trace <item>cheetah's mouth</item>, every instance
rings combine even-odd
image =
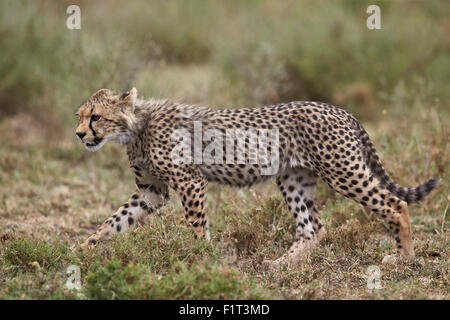
[[[98,145],[98,143],[86,143],[86,146],[89,147],[94,147]]]
[[[96,137],[93,142],[94,143],[90,143],[86,142],[85,145],[86,149],[90,151],[96,151],[99,149],[107,142],[106,139]]]

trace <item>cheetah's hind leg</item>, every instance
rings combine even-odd
[[[296,265],[304,258],[304,254],[316,245],[325,235],[325,231],[318,212],[314,204],[316,189],[317,178],[311,171],[301,168],[290,168],[277,179],[277,184],[285,199],[291,213],[292,213],[296,223],[296,229],[295,240],[287,253],[281,257],[273,261],[267,259],[263,263],[264,267],[271,269],[279,269],[281,265],[286,265],[291,268]]]

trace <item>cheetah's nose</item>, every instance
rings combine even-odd
[[[76,132],[76,134],[80,139],[84,139],[83,138],[86,134],[87,133],[81,132]]]

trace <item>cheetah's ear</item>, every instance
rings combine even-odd
[[[131,102],[133,104],[135,100],[137,97],[137,93],[138,93],[136,88],[132,88],[129,92],[126,92],[121,95],[121,100]]]

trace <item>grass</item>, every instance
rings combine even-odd
[[[229,298],[248,299],[261,298],[284,299],[449,299],[448,266],[448,182],[444,177],[448,166],[448,130],[444,125],[446,117],[439,117],[436,110],[417,109],[418,122],[411,117],[393,115],[367,126],[391,175],[403,185],[416,185],[432,175],[443,177],[443,185],[422,203],[410,207],[416,258],[396,265],[381,265],[384,255],[395,253],[395,245],[378,218],[365,212],[360,206],[330,191],[324,184],[320,184],[318,201],[327,232],[325,239],[298,268],[274,273],[261,269],[262,259],[275,259],[286,251],[292,241],[294,224],[273,183],[246,190],[212,188],[208,198],[212,225],[212,238],[210,242],[193,240],[192,234],[184,225],[183,211],[175,194],[170,203],[146,225],[86,252],[81,251],[78,246],[133,190],[133,179],[128,170],[125,152],[117,146],[111,145],[94,154],[88,154],[74,141],[67,139],[51,143],[32,132],[23,134],[20,141],[15,140],[15,116],[5,120],[0,127],[0,133],[6,138],[1,159],[0,222],[0,298],[49,299],[127,299],[170,299]],[[65,285],[68,277],[64,271],[71,265],[80,266],[83,286],[80,292],[68,290]],[[367,267],[377,265],[381,271],[382,290],[367,290]]]
[[[82,10],[82,30],[73,32],[64,28],[66,3],[45,1],[5,1],[0,4],[0,42],[5,49],[0,54],[0,134],[2,138],[0,149],[0,299],[449,299],[449,181],[446,174],[449,170],[449,70],[448,5],[445,1],[381,2],[383,31],[368,31],[365,27],[365,1],[339,1],[324,5],[314,1],[277,3],[271,1],[221,2],[198,1],[180,2],[155,1],[150,4],[134,1],[117,12],[118,2],[78,2]],[[208,104],[220,108],[293,100],[318,99],[348,107],[360,118],[372,138],[390,176],[402,186],[416,186],[432,176],[442,178],[442,185],[421,203],[410,207],[416,259],[392,265],[380,264],[384,256],[395,252],[395,245],[378,217],[320,184],[317,199],[327,234],[321,244],[308,255],[300,266],[275,273],[263,270],[260,263],[265,259],[275,259],[287,250],[293,239],[294,223],[273,183],[242,190],[212,187],[208,195],[212,241],[195,241],[185,225],[181,206],[175,193],[165,208],[146,225],[86,252],[79,250],[79,244],[128,197],[134,188],[125,153],[119,146],[107,145],[97,153],[87,153],[74,138],[74,110],[90,93],[102,86],[124,91],[135,85],[144,97],[165,96],[191,103]],[[80,267],[82,290],[67,289],[67,268],[72,265]],[[367,289],[368,266],[380,267],[382,290]],[[46,10],[45,16],[36,13]]]

